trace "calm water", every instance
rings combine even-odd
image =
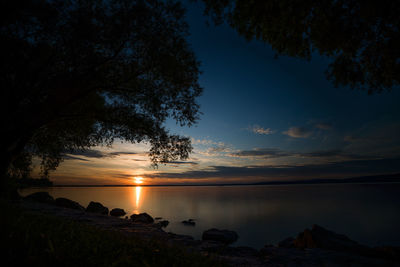
[[[400,245],[400,184],[346,184],[330,184],[328,185],[294,185],[272,186],[218,186],[194,187],[105,187],[51,188],[47,191],[54,197],[65,197],[76,201],[86,207],[90,201],[97,201],[111,209],[117,207],[125,209],[129,214],[133,213],[146,212],[155,217],[163,217],[171,222],[165,231],[190,235],[199,240],[203,231],[212,227],[233,230],[239,234],[239,239],[235,245],[244,245],[260,248],[267,244],[274,244],[287,237],[294,236],[299,232],[315,223],[337,232],[344,234],[359,242],[373,246],[382,245]],[[196,227],[182,225],[180,222],[190,218],[195,219]],[[24,195],[44,189],[25,189],[20,193]]]

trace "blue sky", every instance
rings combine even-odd
[[[203,114],[197,125],[191,128],[178,126],[171,119],[166,125],[172,132],[191,137],[195,151],[187,163],[177,162],[163,166],[156,170],[150,169],[146,154],[147,145],[116,144],[113,148],[94,148],[101,153],[80,155],[80,159],[66,160],[54,174],[58,179],[58,183],[129,183],[133,176],[142,176],[149,184],[164,183],[253,182],[275,180],[287,180],[326,177],[347,177],[371,174],[400,172],[400,91],[398,87],[391,92],[369,95],[364,91],[355,91],[348,88],[336,88],[326,78],[324,73],[330,61],[315,54],[310,62],[282,56],[274,59],[275,53],[268,45],[257,41],[248,42],[227,25],[207,26],[199,4],[189,4],[187,16],[191,34],[189,41],[201,65],[200,85],[205,89],[199,100]],[[86,168],[85,175],[66,170]],[[90,180],[93,174],[104,179]],[[118,157],[116,152],[124,152]],[[109,166],[107,170],[101,166]]]
[[[274,51],[266,44],[254,41],[248,42],[227,25],[207,27],[200,9],[190,9],[187,16],[191,29],[191,43],[198,58],[202,63],[203,74],[199,80],[204,89],[204,94],[199,100],[204,114],[197,128],[180,130],[172,123],[170,127],[173,131],[186,133],[195,137],[211,136],[217,139],[220,138],[227,142],[234,143],[241,147],[265,145],[269,146],[278,145],[297,146],[302,149],[309,149],[311,144],[318,149],[318,145],[308,141],[304,144],[287,143],[286,137],[278,134],[271,135],[267,138],[263,136],[251,136],[243,129],[256,125],[261,127],[270,128],[278,133],[294,126],[311,128],[313,124],[322,123],[331,124],[336,130],[346,134],[364,126],[366,122],[388,120],[392,121],[398,117],[400,109],[396,106],[400,95],[398,91],[378,95],[368,96],[364,91],[353,91],[347,88],[335,88],[326,78],[324,74],[329,62],[315,54],[311,62],[300,59],[281,57],[274,59]]]

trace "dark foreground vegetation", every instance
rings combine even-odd
[[[115,231],[101,229],[97,227],[55,216],[34,213],[24,210],[17,205],[11,204],[7,201],[1,200],[0,204],[3,214],[8,214],[2,218],[0,224],[2,253],[4,253],[3,263],[9,263],[4,266],[221,266],[220,262],[206,257],[196,252],[191,252],[184,248],[154,240],[143,240]]]

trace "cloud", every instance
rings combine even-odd
[[[321,151],[316,151],[304,153],[299,153],[298,155],[305,157],[319,158],[334,157],[346,155],[342,150],[325,150]]]
[[[232,152],[233,150],[231,146],[226,144],[223,142],[218,142],[208,139],[196,139],[192,138],[191,140],[193,145],[195,145],[195,153],[198,153],[207,156],[214,156],[219,154]]]
[[[287,131],[283,131],[282,133],[289,136],[293,138],[307,138],[313,135],[313,133],[315,130],[316,129],[327,131],[332,129],[332,125],[328,123],[318,123],[309,128],[303,127],[295,127],[297,126],[290,127]]]
[[[374,121],[350,133],[343,137],[343,140],[345,144],[344,150],[356,153],[372,155],[380,155],[386,157],[395,157],[400,156],[400,122]]]
[[[191,141],[192,144],[199,145],[209,146],[212,145],[217,145],[220,143],[209,139],[198,139],[192,138]]]
[[[190,161],[171,161],[165,164],[177,164],[175,165],[183,164],[192,165],[196,165],[200,164],[198,162]]]
[[[114,156],[127,155],[136,155],[139,153],[133,152],[128,152],[124,151],[120,152],[119,151],[115,152],[111,152],[106,154],[110,157]]]
[[[75,156],[82,156],[88,158],[104,158],[115,157],[123,155],[139,155],[148,154],[146,153],[140,153],[123,151],[107,152],[102,151],[93,149],[88,149],[86,150],[77,150],[67,154],[63,157],[66,159],[70,159],[87,160]]]
[[[265,135],[269,135],[274,133],[276,131],[274,131],[269,128],[263,128],[258,125],[254,125],[253,127],[250,127],[247,129],[256,134]]]
[[[389,159],[352,160],[341,162],[307,165],[298,166],[294,165],[266,166],[251,166],[253,165],[239,167],[231,166],[212,166],[208,169],[204,170],[194,170],[178,173],[172,173],[166,172],[147,174],[146,177],[151,178],[187,179],[226,178],[224,179],[236,178],[268,178],[276,180],[304,179],[330,177],[340,178],[366,175],[395,173],[400,172],[400,158],[393,158]]]
[[[281,132],[284,134],[294,138],[307,138],[311,136],[313,131],[303,127],[290,127],[287,131]]]
[[[356,160],[364,159],[377,158],[358,154],[353,154],[345,152],[339,149],[335,150],[326,150],[306,152],[296,152],[284,151],[279,149],[273,148],[257,148],[252,150],[244,150],[235,152],[230,154],[230,156],[235,157],[257,157],[269,159],[274,158],[290,157],[305,158],[327,159],[331,159],[331,161]]]
[[[255,148],[257,149],[249,150],[244,150],[229,154],[234,157],[255,157],[274,158],[283,157],[287,156],[291,156],[291,154],[278,149],[272,148]]]
[[[106,157],[107,154],[103,152],[98,150],[88,149],[86,150],[77,150],[71,153],[69,153],[69,155],[76,156],[82,156],[90,158],[102,158]]]
[[[63,158],[66,160],[73,160],[86,161],[86,162],[90,160],[88,160],[83,158],[70,155],[66,154],[67,155],[63,155]]]
[[[365,155],[353,153],[349,153],[342,150],[325,150],[323,151],[316,151],[305,153],[299,153],[298,155],[302,157],[317,158],[321,159],[326,158],[330,158],[334,160],[335,161],[354,160],[375,159],[380,158],[376,156]]]
[[[332,129],[332,125],[328,123],[319,123],[315,125],[315,129],[316,128],[323,130],[328,130]]]
[[[220,144],[220,145],[212,147],[207,150],[207,153],[211,154],[220,153],[224,153],[231,152],[232,150],[232,149],[223,144]]]

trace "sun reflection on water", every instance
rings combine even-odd
[[[137,213],[139,213],[140,201],[141,192],[142,188],[141,186],[136,186],[135,189],[135,208],[134,212]]]

